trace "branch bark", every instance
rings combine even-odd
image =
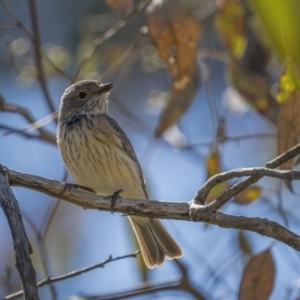
[[[214,201],[207,206],[207,208],[213,211],[216,211],[225,204],[233,197],[252,184],[260,180],[264,175],[259,175],[255,174],[250,176],[243,180],[232,186],[223,194]],[[271,161],[268,162],[263,166],[270,169],[274,169],[278,167],[287,161],[294,158],[300,154],[300,144],[297,145]],[[198,193],[194,200],[201,204],[205,203],[205,198],[202,198],[203,186],[198,192]]]
[[[15,253],[16,262],[16,266],[20,275],[24,292],[24,299],[33,300],[38,300],[39,298],[36,286],[36,275],[32,263],[30,256],[32,250],[26,234],[17,200],[16,200],[12,191],[9,185],[7,175],[7,170],[0,164],[0,203],[8,222],[12,234]]]
[[[122,198],[117,200],[113,211],[122,213],[126,215],[134,215],[146,217],[154,217],[163,219],[186,220],[184,221],[204,222],[217,225],[221,227],[247,230],[256,232],[262,235],[271,237],[288,245],[298,251],[300,251],[300,236],[277,223],[266,219],[230,215],[215,211],[210,209],[210,205],[205,206],[200,205],[193,201],[189,203],[183,202],[174,202],[154,201],[138,199],[124,199]],[[64,185],[57,181],[15,171],[9,169],[8,174],[9,183],[13,186],[20,186],[41,192],[54,197],[59,198],[87,209],[94,209],[107,211],[111,211],[111,202],[103,196],[99,196],[92,193],[69,186]],[[255,167],[253,172],[256,172]]]

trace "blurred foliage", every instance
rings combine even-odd
[[[300,21],[298,13],[300,10],[300,2],[297,0],[289,0],[285,1],[277,0],[272,1],[270,0],[264,1],[256,0],[247,2],[253,3],[256,12],[263,23],[268,35],[272,42],[280,59],[283,60],[287,57],[289,57],[296,63],[300,63],[300,55],[299,51],[300,45]]]
[[[284,69],[282,73],[279,78],[278,87],[277,99],[282,107],[282,111],[278,121],[278,153],[281,154],[285,152],[299,142],[300,126],[300,114],[298,109],[295,109],[300,106],[300,70],[298,65],[293,63],[293,61],[289,58],[287,58]],[[281,169],[289,169],[293,167],[293,161],[290,160],[285,163],[281,165]]]
[[[131,12],[133,8],[133,1],[131,0],[105,0],[110,9],[120,15],[125,16]]]
[[[250,256],[252,255],[252,251],[251,246],[248,239],[247,238],[245,232],[239,229],[237,237],[238,241],[239,248],[241,249],[242,253],[248,255],[246,256]]]
[[[239,0],[223,0],[217,2],[217,10],[215,18],[215,25],[218,33],[224,45],[228,50],[231,55],[236,58],[241,58],[244,53],[247,41],[246,37],[245,26],[245,21],[246,21],[244,8],[243,7]]]
[[[248,204],[258,199],[261,195],[262,191],[261,187],[253,185],[245,189],[237,195],[234,198],[234,202],[240,204]]]

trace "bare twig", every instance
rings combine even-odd
[[[33,45],[36,43],[34,36],[30,33],[28,29],[23,25],[14,13],[10,7],[7,3],[6,0],[2,0],[1,2],[4,8],[7,12],[11,18],[11,19],[16,23],[11,25],[12,27],[10,28],[20,28],[30,39]],[[52,61],[41,48],[39,48],[40,54],[51,66],[57,73],[70,80],[71,80],[71,77],[65,73],[52,62]]]
[[[39,135],[31,134],[23,131],[23,130],[16,129],[6,125],[2,124],[0,124],[0,129],[6,130],[6,133],[5,131],[4,135],[7,134],[16,133],[21,135],[25,137],[26,138],[31,139],[35,139],[43,141],[46,141]]]
[[[13,24],[0,22],[0,27],[3,28],[11,28],[16,29],[14,28],[18,28],[20,27],[16,24]]]
[[[40,255],[42,263],[42,267],[44,274],[45,277],[49,276],[50,272],[50,263],[49,258],[44,242],[42,238],[42,235],[40,230],[30,217],[23,211],[22,214],[24,218],[28,223],[33,230],[35,234],[37,241]],[[54,300],[58,297],[56,297],[57,293],[53,284],[49,284],[49,287],[51,295],[53,300]]]
[[[256,134],[241,136],[235,136],[237,137],[229,136],[225,136],[225,141],[230,141],[237,142],[243,140],[251,139],[264,138],[271,138],[273,139],[277,137],[277,135],[275,134],[262,133],[260,134]]]
[[[70,272],[66,274],[54,277],[50,276],[44,279],[37,283],[37,287],[41,287],[52,283],[65,280],[82,274],[95,269],[98,268],[103,268],[106,264],[119,260],[127,258],[136,258],[136,257],[140,252],[141,251],[137,251],[134,253],[114,258],[111,256],[107,259],[97,264],[92,265],[75,271]],[[6,300],[10,299],[14,299],[22,295],[24,291],[20,291],[15,293],[14,293],[5,297],[4,299]]]
[[[32,250],[26,234],[19,207],[18,203],[9,185],[7,175],[7,170],[0,165],[0,203],[9,224],[13,240],[16,262],[16,266],[20,275],[21,280],[25,295],[25,299],[39,300],[39,298],[36,286],[36,275],[32,263],[30,256]]]
[[[256,182],[261,179],[264,175],[252,175],[232,186],[223,194],[214,201],[209,204],[206,208],[215,211],[216,211],[233,197],[252,184]],[[266,163],[264,167],[274,169],[272,168],[276,168],[285,162],[295,157],[300,154],[300,144],[299,144],[287,151],[270,162]],[[203,204],[204,199],[198,196],[202,189],[200,189],[196,197],[195,196],[195,201]]]
[[[42,239],[45,239],[47,235],[55,215],[56,214],[61,203],[62,202],[61,199],[56,199],[56,200],[49,213],[49,210],[47,211],[48,213],[46,217],[44,219],[45,221],[43,225],[41,226],[42,230]],[[65,170],[63,178],[62,177],[62,182],[66,182],[68,177],[68,172],[69,171]]]
[[[90,48],[87,52],[84,58],[77,69],[77,70],[73,78],[73,82],[76,82],[80,72],[84,66],[92,57],[96,51],[103,43],[114,35],[122,28],[126,25],[129,20],[131,19],[147,5],[150,1],[151,0],[141,0],[137,6],[126,16],[121,20],[114,25],[108,30],[100,37],[94,40]]]
[[[54,120],[57,119],[58,115],[58,111],[56,111],[52,113],[30,124],[24,128],[23,127],[22,131],[27,132],[33,131],[33,130],[41,128],[47,124],[48,124]]]
[[[238,178],[246,176],[264,176],[276,178],[283,179],[287,181],[298,180],[300,179],[300,172],[298,171],[278,170],[270,169],[263,167],[256,167],[252,168],[243,168],[225,172],[217,174],[207,180],[206,182],[199,191],[197,197],[205,201],[211,189],[216,185],[232,179],[234,178]]]
[[[10,103],[5,102],[4,98],[0,95],[0,111],[6,112],[17,113],[24,117],[31,124],[36,122],[35,118],[32,115],[29,109],[23,107],[16,104]],[[26,135],[24,130],[11,129],[13,130],[10,132],[16,132],[21,134],[25,134],[26,137],[33,138],[37,138],[56,145],[56,135],[43,128],[39,127],[35,129],[40,133],[39,137],[35,135],[28,136],[26,132]],[[2,129],[3,127],[5,125],[2,125]]]
[[[33,32],[34,41],[33,45],[34,49],[37,74],[38,82],[39,80],[44,95],[49,108],[51,112],[55,112],[56,108],[50,96],[46,82],[46,79],[42,63],[42,58],[40,54],[40,44],[41,46],[40,39],[39,30],[38,19],[35,0],[28,0],[30,15],[31,24]]]
[[[203,300],[207,299],[203,295],[203,293],[199,287],[199,283],[196,289],[192,284],[188,276],[188,271],[187,267],[178,260],[173,260],[174,264],[176,264],[179,269],[181,276],[178,280],[175,280],[171,282],[159,284],[155,284],[148,282],[144,283],[136,289],[107,295],[91,296],[81,296],[83,300],[107,300],[112,299],[116,300],[121,299],[131,299],[136,296],[141,296],[152,295],[156,293],[170,291],[174,292],[178,291],[182,291],[193,295],[195,299]]]
[[[142,41],[143,36],[144,37],[143,33],[141,33],[136,40],[132,44],[114,64],[107,70],[102,74],[100,80],[102,81],[104,80],[116,72],[124,63],[124,62],[130,58],[132,59],[133,55],[134,52],[139,48]]]
[[[278,186],[278,192],[276,193],[278,202],[277,209],[281,216],[282,216],[284,223],[287,228],[289,228],[289,222],[285,211],[284,210],[283,205],[283,201],[281,193],[282,193],[282,181],[279,181]]]

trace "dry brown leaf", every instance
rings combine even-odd
[[[201,29],[199,23],[191,11],[180,5],[180,1],[168,0],[158,0],[152,2],[147,9],[146,17],[150,35],[158,53],[162,59],[167,65],[172,77],[171,92],[171,98],[163,112],[156,130],[156,134],[159,135],[172,125],[175,124],[189,106],[192,100],[199,82],[198,78],[196,58],[197,58],[197,48],[201,33]]]
[[[188,82],[188,80],[184,79],[184,75],[190,77],[194,74],[196,66],[196,60],[197,48],[201,32],[199,23],[192,13],[184,9],[177,1],[171,0],[161,0],[159,1],[153,1],[147,9],[146,17],[150,35],[158,53],[168,66],[173,78],[178,78],[178,85],[177,89],[183,89]]]
[[[220,38],[228,50],[234,57],[239,58],[243,55],[245,48],[246,44],[245,27],[245,14],[244,9],[239,0],[217,0],[217,11],[215,17],[215,26],[218,32]]]
[[[280,115],[278,125],[278,155],[282,154],[294,146],[298,143],[298,137],[300,133],[300,94],[295,91],[289,95],[289,99],[284,103],[283,109]],[[280,166],[281,169],[291,169],[293,165],[293,160],[289,160]]]
[[[183,114],[190,104],[199,86],[198,72],[196,72],[193,78],[189,82],[187,86],[181,91],[177,91],[172,86],[171,90],[171,94],[165,107],[160,116],[159,124],[157,126],[155,130],[155,136],[159,136],[174,124]]]
[[[132,11],[133,7],[133,1],[131,0],[105,0],[109,8],[116,13],[122,15],[122,16],[126,15]]]
[[[275,124],[277,125],[280,106],[276,100],[270,92],[271,88],[271,83],[267,79],[262,76],[247,70],[239,65],[238,62],[231,58],[228,71],[229,79],[233,86],[253,108],[259,113],[267,118]]]
[[[273,260],[272,255],[270,249],[267,250],[257,255],[253,256],[248,263],[244,271],[241,282],[240,286],[238,300],[261,300],[268,299],[271,293],[273,287],[275,274],[275,269]]]
[[[262,192],[261,188],[257,186],[251,186],[247,188],[234,197],[234,202],[240,204],[248,204],[253,202],[259,198]]]
[[[300,70],[294,65],[289,61],[284,71],[279,80],[278,88],[279,87],[277,96],[278,100],[282,105],[282,111],[279,118],[278,127],[278,155],[282,154],[294,146],[299,142],[300,128]],[[281,165],[281,169],[291,169],[293,165],[293,160],[290,160]]]

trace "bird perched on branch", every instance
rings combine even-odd
[[[90,188],[100,195],[109,196],[114,194],[121,189],[123,198],[142,199],[148,199],[148,194],[140,165],[132,146],[125,133],[115,120],[108,115],[107,102],[108,95],[113,86],[112,84],[103,84],[98,81],[86,80],[74,84],[67,88],[61,99],[58,121],[57,140],[63,162],[77,184],[86,187]],[[150,268],[161,265],[165,259],[174,259],[182,256],[182,251],[176,242],[170,235],[158,219],[132,216],[129,219],[140,246],[145,263]]]

